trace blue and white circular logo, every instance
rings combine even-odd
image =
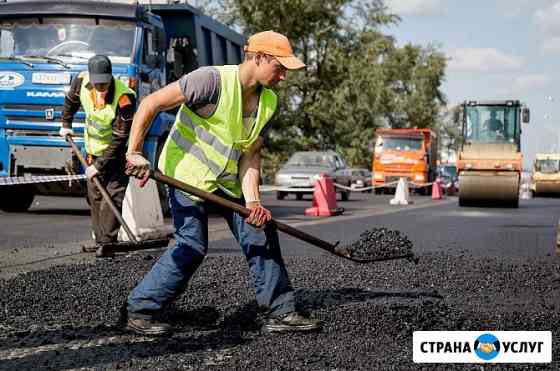
[[[499,354],[500,350],[500,343],[498,339],[492,334],[487,333],[481,335],[475,340],[474,347],[475,352],[478,357],[486,361],[494,359]]]
[[[6,71],[2,71],[4,72],[0,72],[0,89],[12,89],[23,84],[25,80],[23,76],[21,74],[14,72]]]

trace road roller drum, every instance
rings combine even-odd
[[[519,193],[519,174],[516,172],[484,172],[464,172],[459,175],[459,204],[462,206],[478,205],[479,206],[501,206],[518,207]]]

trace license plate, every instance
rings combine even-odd
[[[66,85],[70,83],[71,75],[70,73],[33,73],[32,78],[32,82],[38,84],[49,84]]]

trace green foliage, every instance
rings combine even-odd
[[[290,72],[286,81],[277,89],[280,97],[280,109],[274,120],[270,141],[265,157],[265,174],[270,176],[293,151],[305,149],[334,149],[342,153],[352,166],[371,167],[371,142],[375,129],[382,126],[403,127],[432,127],[436,122],[440,106],[446,102],[440,88],[444,77],[445,57],[435,46],[406,45],[398,47],[392,37],[381,33],[381,27],[397,25],[399,17],[388,13],[382,0],[230,0],[207,1],[199,0],[205,10],[222,21],[235,27],[246,35],[270,29],[283,33],[290,39],[296,53],[307,65],[306,71]]]

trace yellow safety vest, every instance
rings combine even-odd
[[[89,74],[87,72],[80,74],[83,79],[80,91],[80,101],[86,115],[84,137],[86,152],[94,156],[101,156],[106,148],[109,146],[112,140],[112,123],[115,118],[117,106],[120,98],[123,94],[130,94],[135,95],[135,92],[118,79],[113,78],[115,86],[115,91],[112,103],[106,105],[100,109],[96,109],[89,90],[85,87],[89,82]]]
[[[256,119],[252,129],[247,137],[243,137],[242,90],[239,78],[239,66],[215,66],[220,74],[221,85],[220,96],[215,112],[208,118],[202,118],[183,104],[178,111],[174,125],[161,153],[158,166],[162,173],[208,192],[213,192],[220,188],[229,195],[236,198],[241,198],[241,186],[238,174],[238,163],[242,154],[248,151],[252,143],[256,141],[261,131],[274,114],[277,106],[277,95],[271,90],[264,87],[261,91]]]

